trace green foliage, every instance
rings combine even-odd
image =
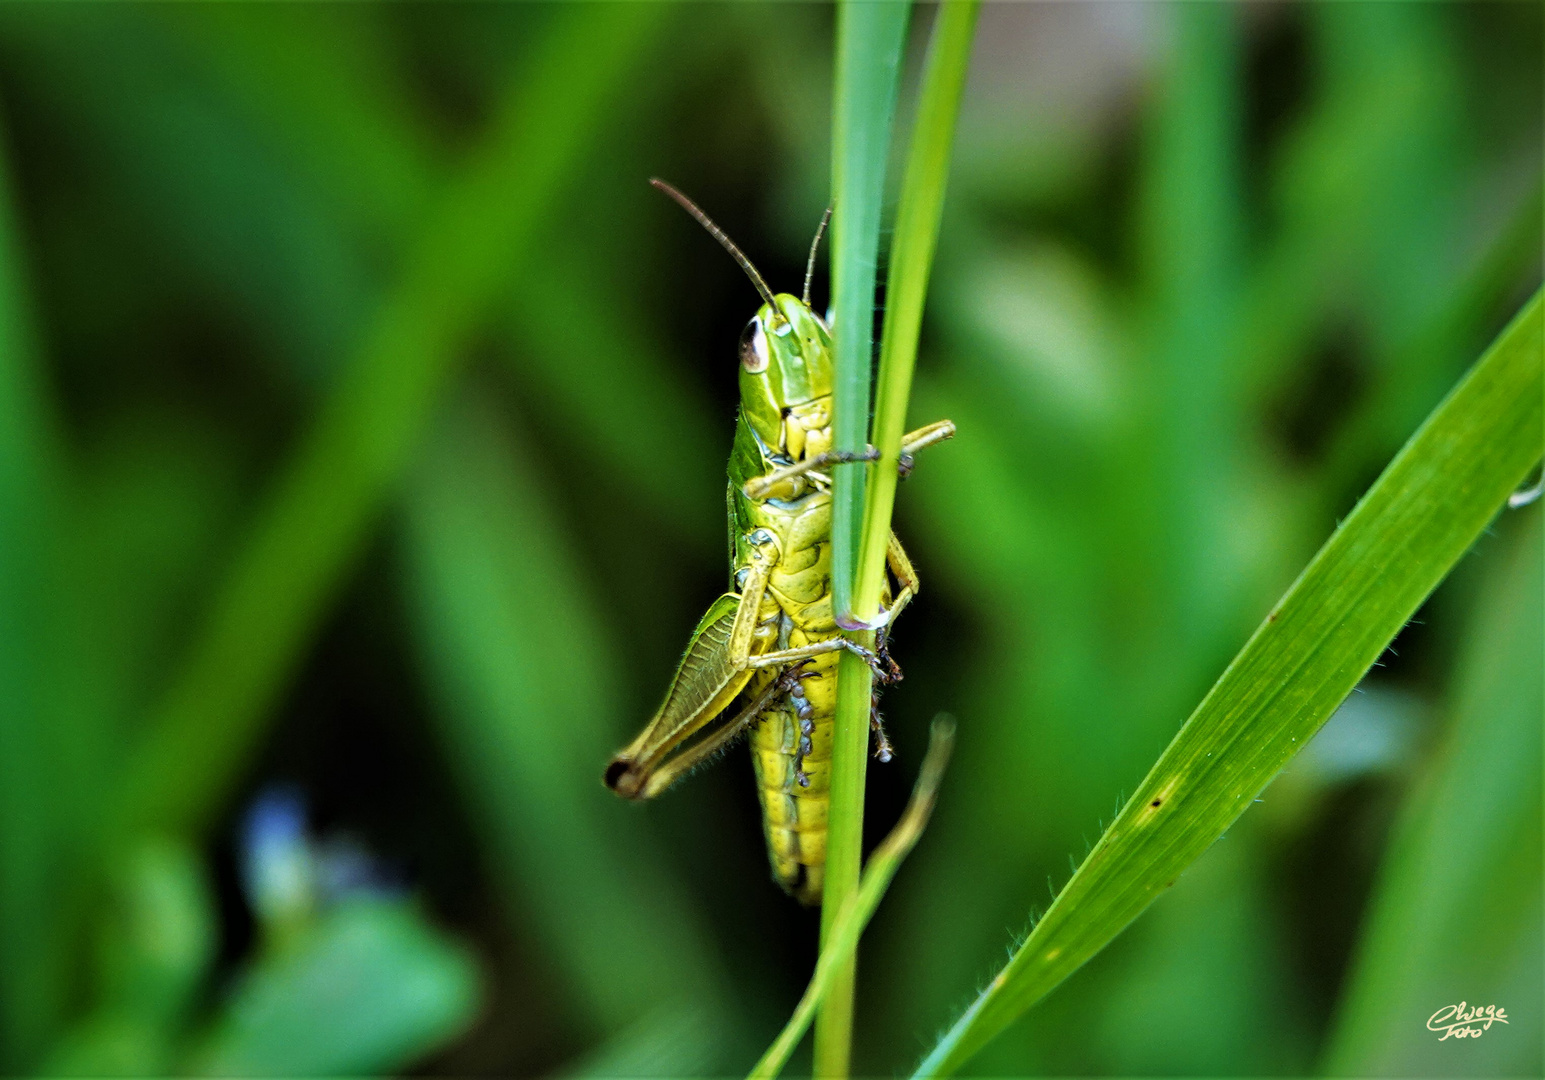
[[[191,1073],[215,1076],[354,1075],[387,1071],[397,1063],[413,1060],[466,1028],[477,997],[477,977],[470,956],[427,929],[401,901],[357,900],[336,907],[299,938],[259,962],[234,989],[229,1004],[192,1058]]]
[[[604,762],[654,705],[697,614],[724,585],[722,509],[738,334],[755,303],[742,277],[644,182],[666,175],[712,212],[780,289],[797,287],[813,227],[832,195],[834,12],[816,5],[4,5],[0,17],[0,1065],[12,1073],[155,1075],[200,1068],[603,1076],[726,1075],[746,1069],[787,1020],[815,964],[815,926],[768,881],[749,767],[738,750],[646,808],[618,804],[598,782]],[[956,753],[936,813],[863,934],[850,1048],[855,1073],[908,1068],[1002,962],[1005,939],[1062,881],[1296,574],[1539,283],[1542,16],[1537,5],[997,5],[982,6],[925,305],[896,282],[878,299],[892,322],[922,315],[911,409],[880,403],[886,425],[953,418],[961,436],[921,458],[896,508],[924,584],[892,644],[908,678],[881,702],[899,763],[866,776],[872,840],[899,814],[934,714],[959,716]],[[1499,517],[1320,734],[1167,895],[966,1066],[990,1075],[1539,1074],[1538,845],[1538,509]],[[304,794],[297,903],[268,903],[248,878],[247,810],[277,785]],[[867,126],[864,252],[923,235],[875,177],[903,177],[907,143]],[[840,99],[943,137],[910,108],[930,68],[918,33],[903,47],[902,5],[853,5],[889,28],[899,89]],[[1467,1046],[1423,1041],[1420,1026],[1442,1003],[1484,996],[1515,1019]],[[872,290],[839,285],[837,330],[867,335]],[[341,850],[364,859],[368,881],[340,887]]]
[[[1539,292],[1474,369],[1424,424],[1270,613],[1197,708],[1007,965],[917,1069],[920,1076],[950,1075],[999,1032],[1106,945],[1214,843],[1324,724],[1517,488],[1545,442],[1545,294]]]
[[[518,268],[549,205],[584,147],[582,140],[658,16],[653,6],[614,9],[582,9],[558,19],[524,76],[501,102],[489,136],[424,216],[420,234],[410,241],[402,270],[291,463],[275,484],[270,504],[226,582],[184,674],[169,693],[126,784],[125,806],[112,820],[126,825],[189,828],[230,783],[287,671],[295,664],[341,571],[357,551],[382,501],[414,449],[462,350],[469,326]],[[584,54],[586,79],[575,80],[574,59]]]
[[[216,933],[212,899],[197,855],[188,847],[163,841],[147,843],[131,853],[113,883],[108,917],[100,929],[97,958],[99,994],[96,1012],[76,1026],[55,1050],[46,1071],[56,1076],[164,1076],[174,1065],[200,991],[214,960]]]
[[[1473,613],[1471,632],[1457,670],[1452,723],[1403,811],[1383,860],[1365,932],[1327,1052],[1325,1071],[1332,1075],[1533,1074],[1540,1066],[1540,1048],[1521,1040],[1477,1041],[1465,1057],[1455,1053],[1459,1041],[1414,1043],[1393,1017],[1430,1015],[1451,1002],[1452,987],[1464,987],[1466,999],[1482,1003],[1530,1000],[1529,982],[1542,964],[1539,918],[1545,904],[1541,891],[1541,729],[1537,704],[1545,693],[1542,677],[1541,569],[1545,564],[1538,510],[1530,512],[1527,527],[1512,530],[1504,557],[1489,568]]]
[[[54,854],[67,828],[69,787],[61,788],[56,775],[63,749],[45,714],[49,610],[48,551],[57,527],[57,449],[25,287],[20,242],[6,189],[0,200],[0,680],[6,688],[5,750],[0,759],[0,887],[5,918],[0,918],[0,1004],[6,1036],[2,1061],[10,1069],[35,1058],[62,1008],[59,935],[49,924],[60,880]]]
[[[694,932],[687,900],[664,874],[636,817],[619,800],[598,800],[564,778],[591,774],[612,748],[604,719],[617,713],[613,680],[589,662],[605,641],[581,573],[562,545],[552,513],[531,478],[529,460],[487,410],[462,394],[432,434],[409,486],[405,506],[410,590],[444,738],[458,775],[474,800],[514,916],[530,920],[551,954],[561,957],[575,1003],[596,1035],[620,1030],[647,1011],[669,1025],[673,1016],[701,1021],[703,1032],[697,1046],[660,1058],[661,1071],[688,1071],[718,1057],[728,1037],[736,1019],[723,1008],[724,980],[709,944]],[[678,970],[665,991],[645,977],[648,972]],[[593,888],[597,879],[614,883],[608,890]]]

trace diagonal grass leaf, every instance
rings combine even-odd
[[[1509,535],[1488,544],[1485,579],[1455,683],[1451,723],[1426,775],[1419,779],[1392,837],[1325,1058],[1325,1074],[1341,1076],[1443,1075],[1458,1041],[1411,1037],[1411,1029],[1461,991],[1473,1003],[1502,1005],[1512,1016],[1510,1037],[1463,1045],[1467,1075],[1541,1075],[1541,857],[1542,641],[1541,518],[1538,507],[1507,522]]]
[[[1284,765],[1305,745],[1474,541],[1541,455],[1545,292],[1536,294],[1470,372],[1423,424],[1235,657],[1021,947],[918,1068],[916,1076],[948,1076],[1121,932],[1235,821]]]
[[[117,826],[152,824],[185,830],[208,818],[208,811],[227,791],[334,591],[411,452],[461,352],[461,340],[516,267],[603,112],[609,94],[659,18],[659,8],[630,6],[578,9],[559,20],[522,84],[508,97],[491,137],[433,210],[398,284],[386,300],[338,386],[277,484],[270,504],[221,590],[184,670],[154,718],[154,729],[130,769]]]

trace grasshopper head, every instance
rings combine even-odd
[[[707,230],[741,266],[765,302],[747,326],[740,343],[742,413],[765,447],[796,462],[831,449],[832,344],[826,325],[810,309],[808,299],[818,246],[832,212],[829,206],[812,243],[806,271],[803,300],[788,294],[773,294],[756,268],[727,235],[691,200],[669,184],[656,178],[649,182],[677,202]]]
[[[832,343],[826,326],[805,302],[789,294],[779,294],[763,305],[743,331],[740,346],[740,385],[742,414],[765,445],[795,461],[827,451],[831,445]]]

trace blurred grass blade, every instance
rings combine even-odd
[[[429,441],[406,494],[407,577],[416,631],[443,743],[490,846],[505,896],[520,909],[516,925],[531,923],[563,978],[548,991],[577,1009],[583,1027],[607,1035],[630,1028],[646,1015],[669,1009],[683,1017],[695,1011],[715,1040],[726,1041],[733,1024],[721,1005],[727,993],[710,944],[701,937],[691,907],[653,858],[638,808],[609,796],[600,785],[600,767],[614,747],[619,708],[611,674],[617,662],[564,538],[513,439],[499,429],[497,414],[468,395],[457,395]],[[678,1058],[661,1067],[666,1074],[692,1065]],[[646,974],[670,972],[664,983]],[[718,1059],[719,1047],[698,1047]]]
[[[580,251],[548,254],[544,271],[516,291],[509,329],[514,347],[506,351],[524,394],[540,402],[575,450],[634,489],[640,506],[657,508],[661,520],[680,526],[683,535],[720,537],[700,494],[722,482],[721,448],[708,440],[710,410],[695,385],[678,379],[628,296],[618,306],[607,292],[593,287],[598,267]],[[594,358],[609,355],[626,356],[627,362],[609,366],[604,380],[596,379]],[[671,425],[659,425],[658,417],[673,417]]]
[[[372,242],[412,236],[403,226],[431,203],[440,163],[432,156],[427,132],[408,90],[410,85],[393,67],[393,52],[383,35],[369,32],[369,8],[302,5],[265,9],[190,4],[156,11],[155,15],[185,47],[181,55],[208,72],[213,91],[237,107],[280,146],[286,158],[319,183],[338,221]]]
[[[130,262],[113,262],[126,290],[159,301],[178,295],[176,281],[196,281],[220,299],[218,306],[234,331],[252,343],[253,357],[298,390],[326,385],[343,364],[359,328],[377,307],[380,264],[368,262],[367,247],[351,245],[331,221],[325,196],[269,151],[267,141],[232,110],[231,98],[195,74],[204,57],[193,62],[167,31],[169,10],[129,7],[69,10],[50,7],[0,6],[0,33],[11,69],[32,95],[46,101],[64,144],[93,161],[93,173],[112,185],[125,224],[137,229],[135,245],[123,252],[103,233],[93,247]],[[79,347],[104,351],[117,347],[89,327]],[[266,77],[292,86],[304,83],[270,68]],[[135,270],[151,260],[163,270],[140,276]],[[250,19],[262,20],[260,9],[248,9]]]
[[[0,743],[0,987],[0,1070],[17,1071],[32,1065],[59,1021],[63,1003],[56,865],[66,823],[61,820],[71,788],[59,771],[57,734],[48,723],[44,684],[49,617],[53,608],[49,568],[58,498],[59,448],[30,309],[7,163],[0,158]]]
[[[429,206],[439,168],[426,132],[407,120],[414,111],[399,100],[403,88],[389,77],[389,55],[375,36],[359,34],[357,9],[279,8],[255,18],[249,11],[191,7],[166,10],[162,15],[187,41],[189,55],[212,71],[215,84],[279,142],[287,160],[293,160],[322,186],[357,239],[376,246]],[[690,493],[702,489],[683,479],[697,476],[706,487],[719,451],[706,440],[708,409],[690,386],[675,378],[626,296],[620,307],[606,291],[595,290],[596,258],[585,243],[569,242],[543,251],[543,273],[522,276],[508,301],[511,316],[504,328],[515,347],[498,351],[510,362],[524,390],[549,402],[561,433],[572,438],[574,448],[609,469],[627,470],[645,506],[658,506],[667,520],[683,523],[682,535],[701,535],[707,524],[704,505]],[[598,384],[592,358],[609,354],[629,357]],[[640,418],[666,415],[681,418],[668,432]],[[279,68],[296,77],[273,78]]]
[[[55,1045],[43,1072],[54,1077],[169,1075],[187,1023],[214,962],[218,945],[216,905],[200,852],[191,845],[150,838],[120,853],[109,884],[111,899],[97,929],[96,1007]]]
[[[1472,370],[1420,428],[1236,656],[1013,958],[935,1047],[916,1072],[920,1077],[949,1074],[1120,933],[1237,819],[1278,771],[1306,744],[1476,538],[1541,455],[1545,388],[1542,383],[1542,292],[1535,295]]]
[[[1490,565],[1457,674],[1452,723],[1428,773],[1415,788],[1387,851],[1327,1055],[1327,1074],[1353,1076],[1445,1075],[1451,1073],[1454,1043],[1413,1037],[1410,1031],[1441,1007],[1460,1001],[1504,1007],[1513,1019],[1506,1039],[1483,1039],[1461,1046],[1467,1076],[1541,1075],[1541,804],[1542,654],[1542,555],[1540,510],[1536,507],[1512,521],[1503,545],[1492,540],[1485,557]]]
[[[1215,665],[1234,649],[1248,622],[1234,622],[1232,601],[1248,571],[1229,544],[1236,498],[1250,490],[1247,477],[1256,430],[1239,419],[1232,396],[1238,368],[1231,347],[1237,315],[1243,228],[1240,99],[1244,84],[1239,7],[1228,4],[1169,4],[1160,8],[1169,23],[1163,89],[1145,118],[1145,150],[1136,233],[1142,320],[1150,325],[1149,356],[1141,374],[1144,435],[1130,443],[1132,483],[1152,489],[1155,497],[1141,501],[1160,563],[1154,570],[1168,631],[1158,644],[1168,653],[1157,665],[1176,675],[1192,664],[1183,701],[1205,684]]]
[[[953,745],[955,728],[953,722],[942,717],[933,723],[929,748],[909,803],[897,825],[872,853],[857,891],[853,893],[835,920],[810,981],[789,1022],[749,1074],[750,1080],[770,1080],[778,1075],[809,1026],[818,1005],[830,988],[839,970],[855,950],[860,937],[904,859],[918,842],[931,814]]]
[[[833,216],[831,249],[835,347],[834,444],[837,449],[860,452],[867,445],[874,296],[884,180],[900,63],[910,5],[904,0],[845,0],[837,10],[832,143]],[[826,939],[836,915],[859,882],[871,674],[867,666],[844,652],[838,664],[838,700],[834,724],[831,788],[821,938]],[[833,607],[839,624],[849,621],[863,507],[863,469],[839,465],[834,471],[832,534]],[[814,1067],[816,1076],[846,1077],[851,1051],[854,963],[851,957],[840,968],[816,1021]]]
[[[462,354],[463,339],[527,256],[534,236],[597,128],[613,93],[663,10],[652,5],[583,6],[562,13],[496,118],[490,135],[434,208],[402,271],[328,401],[283,473],[259,522],[213,604],[203,633],[154,719],[154,728],[134,761],[114,825],[190,829],[205,821],[232,784],[348,567],[366,541],[373,519],[411,454],[446,381]]]
[[[946,0],[937,10],[927,54],[890,253],[881,349],[871,439],[882,455],[869,472],[855,591],[855,611],[867,619],[878,611],[897,480],[901,440],[904,434],[925,298],[938,236],[956,123],[979,9],[979,0]]]
[[[712,1027],[713,1019],[704,1013],[659,1009],[645,1016],[598,1047],[590,1048],[578,1059],[549,1075],[555,1080],[615,1080],[619,1078],[712,1076],[719,1057],[717,1049],[723,1034]]]

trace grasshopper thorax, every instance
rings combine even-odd
[[[746,327],[740,342],[740,392],[742,415],[766,447],[794,462],[829,450],[831,441],[832,343],[827,327],[805,302],[790,294],[779,294],[763,305]]]

